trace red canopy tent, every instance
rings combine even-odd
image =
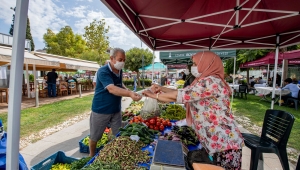
[[[289,46],[300,42],[300,17],[299,13],[300,9],[300,0],[289,0],[285,1],[277,0],[214,0],[174,0],[170,1],[154,0],[100,0],[146,44],[153,50],[173,50],[202,49],[206,50],[215,49],[245,49],[249,48],[262,49],[274,49],[276,44],[281,47]],[[280,38],[276,43],[276,37]]]
[[[271,52],[269,53],[265,56],[259,59],[252,61],[244,63],[240,65],[240,68],[249,68],[256,67],[265,66],[269,64],[274,65],[275,63],[275,53],[273,52]],[[278,64],[281,64],[283,59],[283,53],[280,53],[278,57]]]
[[[270,52],[265,56],[259,59],[241,64],[240,67],[241,68],[248,68],[264,66],[269,65],[274,65],[275,63],[275,54],[274,52]],[[282,64],[283,59],[287,59],[289,65],[299,65],[300,63],[300,50],[292,50],[294,51],[289,51],[282,53],[279,54],[278,59],[278,64]]]

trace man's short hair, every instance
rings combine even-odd
[[[287,78],[287,80],[286,78],[284,82],[291,83],[292,83],[292,79],[291,78]]]
[[[110,51],[110,56],[111,56],[115,58],[117,53],[120,52],[123,54],[125,54],[125,51],[123,49],[119,48],[115,48]]]
[[[53,69],[51,70],[54,72],[57,70]]]

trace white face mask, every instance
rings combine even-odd
[[[191,74],[196,77],[200,77],[201,75],[202,74],[198,72],[197,66],[192,66],[191,69]]]
[[[117,61],[114,65],[114,67],[118,70],[120,70],[124,68],[125,64],[125,62],[121,62]]]
[[[184,73],[187,75],[191,74],[190,73],[188,69],[186,69]]]

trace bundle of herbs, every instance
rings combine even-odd
[[[138,163],[148,163],[150,160],[149,152],[148,151],[144,151],[140,150],[146,145],[141,141],[138,141],[138,142],[131,140],[130,137],[124,136],[120,136],[110,143],[106,145],[105,146],[101,151],[98,156],[97,159],[98,160],[105,163],[119,163],[121,166],[121,170],[125,170],[129,169],[134,170],[139,170],[143,169],[141,167],[137,167]]]

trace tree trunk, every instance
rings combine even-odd
[[[138,87],[141,88],[140,78],[139,74],[140,75],[139,71],[137,69],[136,73],[137,71],[137,77],[138,83]]]

